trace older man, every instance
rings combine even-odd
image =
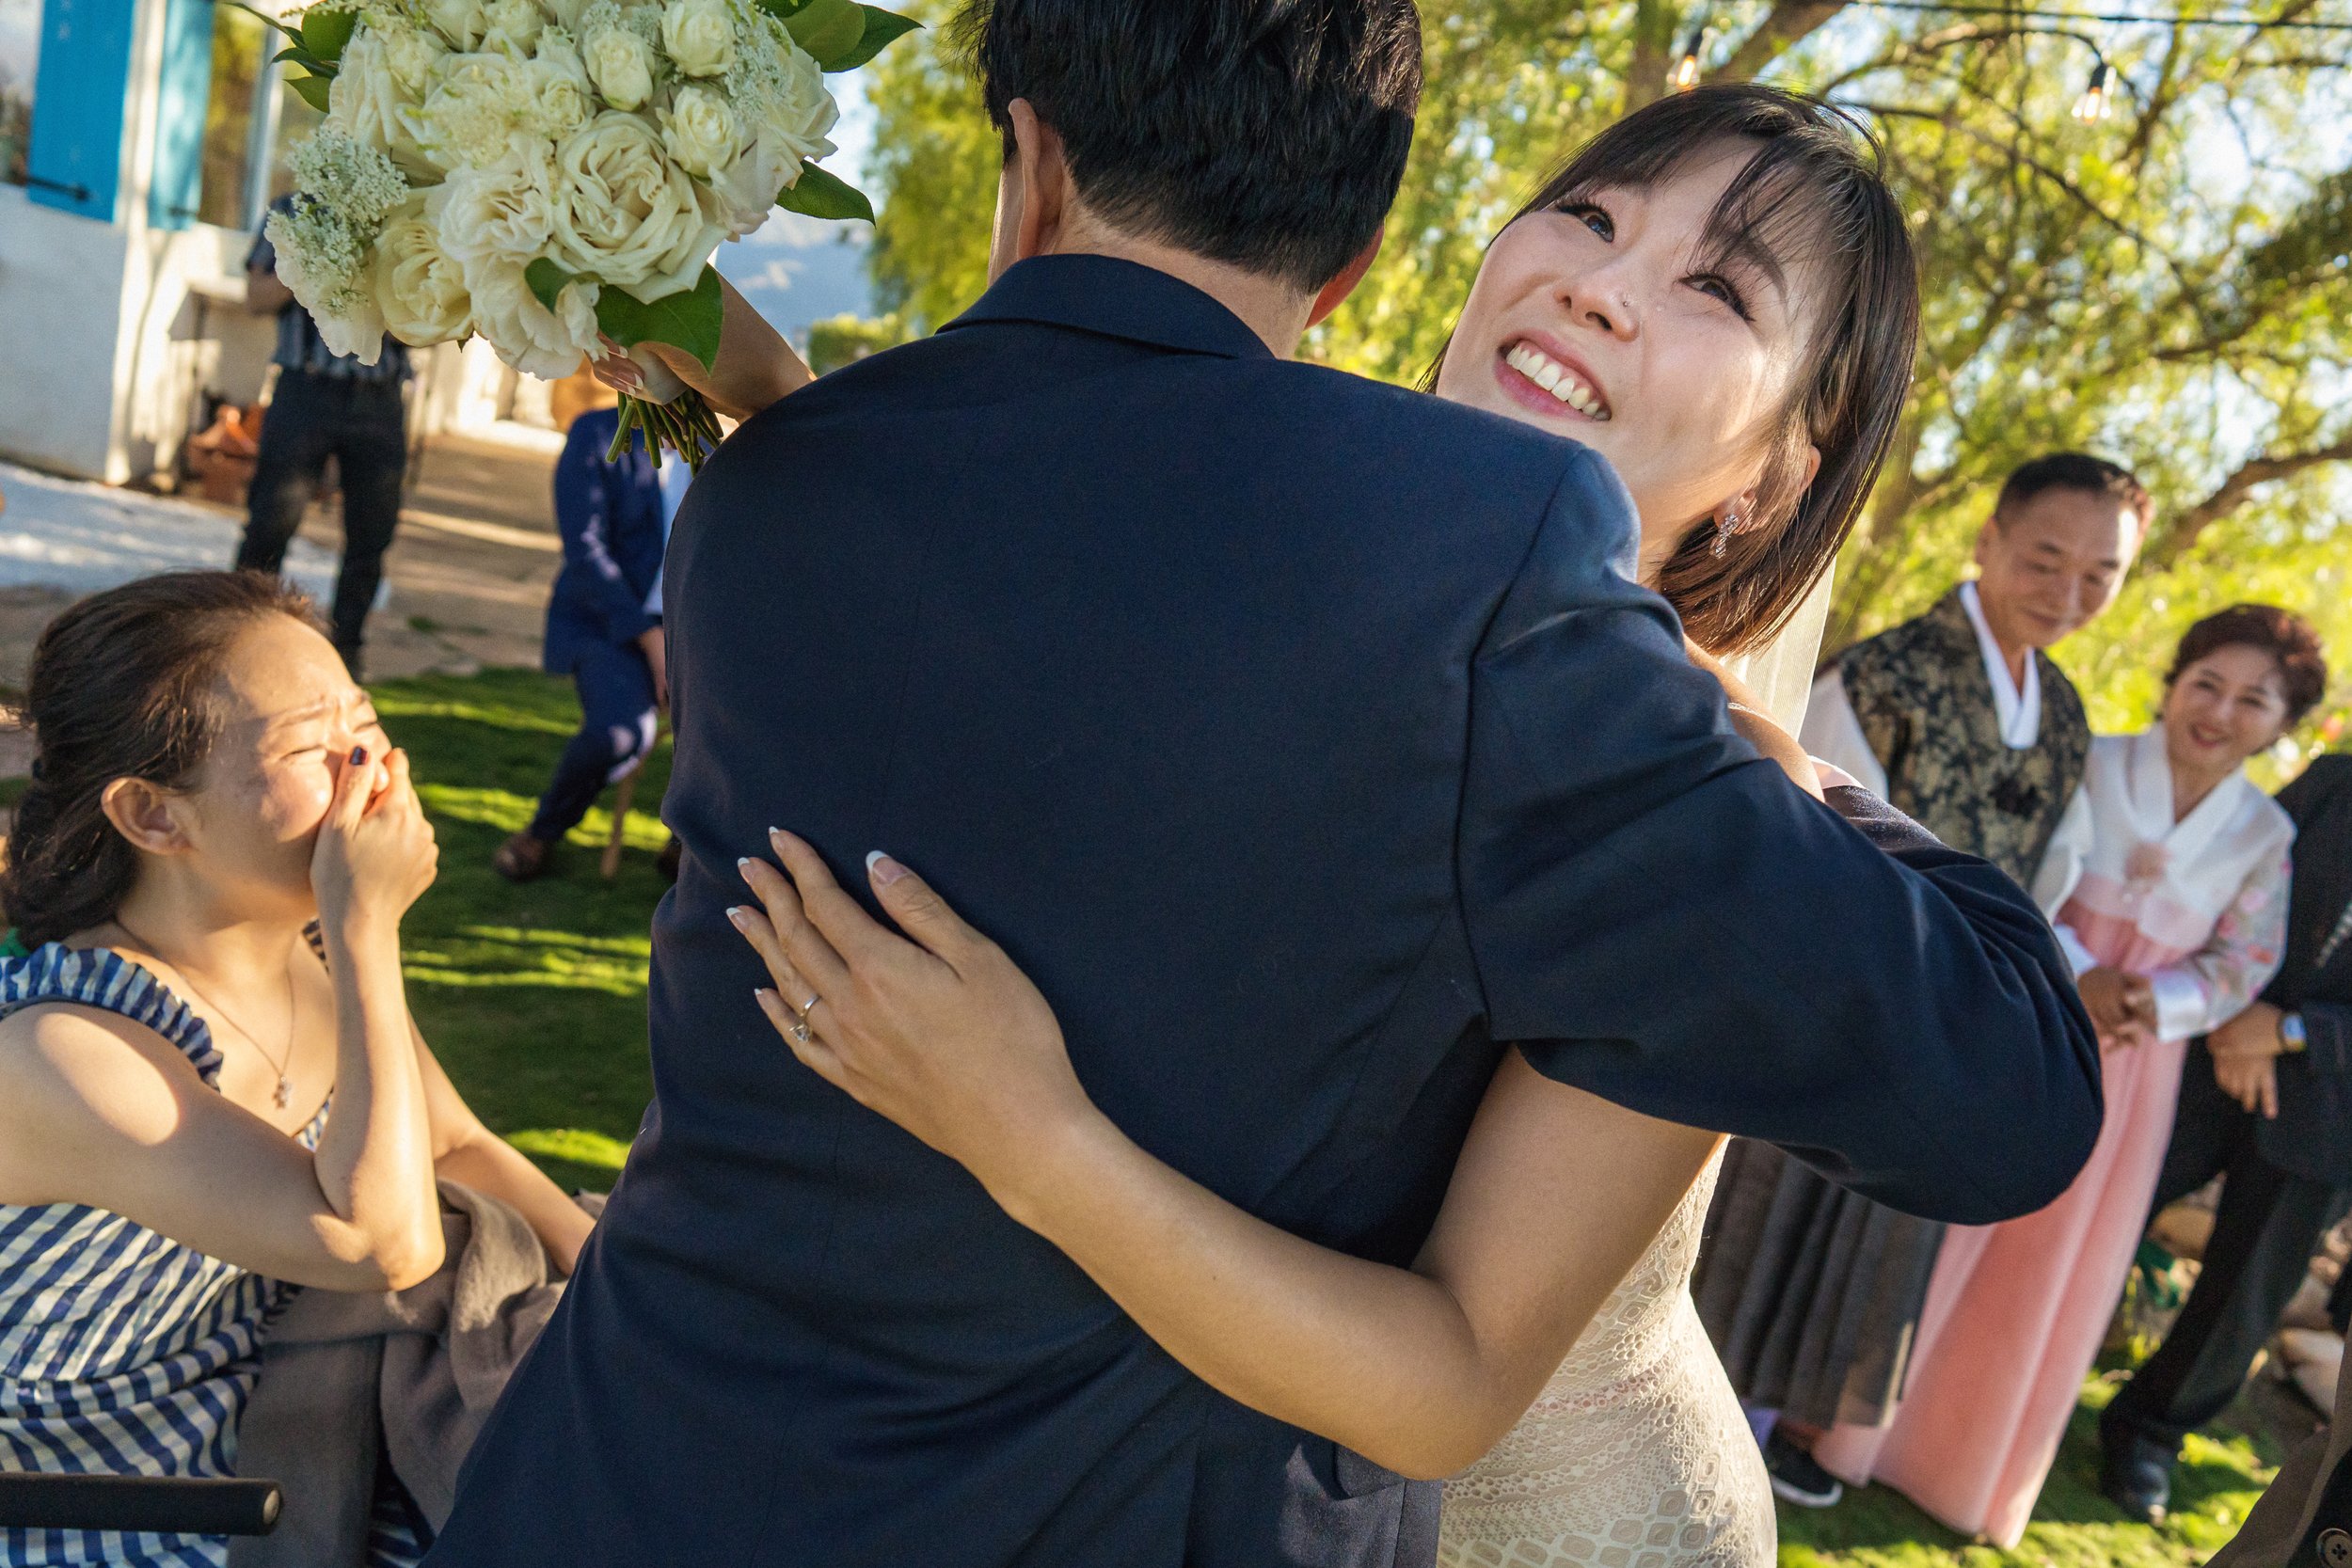
[[[1817,678],[1802,736],[1804,746],[1915,818],[1953,847],[1982,856],[2027,885],[2082,774],[2090,733],[2075,690],[2044,651],[2113,604],[2153,512],[2148,493],[2124,468],[2088,454],[2062,452],[2033,459],[2010,475],[1975,546],[1979,577],[1957,585],[1926,613],[1849,650]],[[1756,1418],[1775,1493],[1800,1507],[1835,1504],[1843,1487],[1809,1450],[1820,1428],[1878,1425],[1899,1394],[1942,1227],[1845,1193],[1771,1147],[1741,1142],[1727,1156],[1694,1289],[1699,1308],[1739,1391]]]

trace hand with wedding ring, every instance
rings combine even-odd
[[[969,1168],[1015,1214],[1023,1176],[1056,1138],[1087,1131],[1102,1118],[1076,1078],[1057,1022],[1044,998],[997,945],[967,925],[923,880],[889,856],[871,856],[867,872],[875,895],[910,941],[877,922],[837,882],[813,848],[791,833],[771,832],[782,870],[761,858],[739,863],[758,905],[731,909],[728,917],[760,955],[774,987],[755,991],[756,1002],[799,1060],[830,1083]]]

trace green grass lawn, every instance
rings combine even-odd
[[[613,1180],[650,1094],[644,1022],[648,920],[665,887],[653,863],[664,835],[655,814],[668,772],[667,744],[650,760],[627,825],[628,851],[615,881],[602,881],[595,864],[612,820],[600,806],[561,851],[555,874],[522,888],[497,878],[487,863],[502,837],[524,825],[579,713],[569,684],[528,671],[498,670],[469,677],[429,677],[381,683],[373,690],[392,739],[408,749],[441,846],[440,877],[406,921],[408,995],[421,1028],[479,1115],[567,1185],[602,1189]],[[1781,1510],[1782,1562],[1789,1568],[2172,1568],[2201,1562],[2233,1533],[2281,1455],[2258,1405],[2286,1397],[2265,1389],[2238,1402],[2218,1438],[2194,1438],[2176,1482],[2174,1515],[2157,1529],[2130,1523],[2099,1497],[2093,1420],[2113,1386],[2094,1374],[2024,1543],[2010,1554],[1969,1544],[1883,1487],[1864,1490],[1831,1511]]]
[[[1779,1508],[1783,1568],[2180,1568],[2202,1562],[2235,1533],[2283,1454],[2268,1430],[2282,1410],[2288,1422],[2296,1418],[2287,1394],[2265,1387],[2251,1391],[2226,1414],[2216,1434],[2191,1436],[2185,1461],[2176,1470],[2171,1515],[2155,1528],[2129,1521],[2099,1494],[2095,1418],[2115,1389],[2113,1366],[2090,1377],[2057,1461],[2021,1544],[2010,1553],[1968,1543],[1883,1486],[1851,1493],[1838,1507],[1822,1511]]]

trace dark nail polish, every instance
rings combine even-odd
[[[351,766],[357,767],[365,765],[369,759],[368,750],[363,746],[356,746],[350,754],[349,762]]]

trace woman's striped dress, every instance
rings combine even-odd
[[[0,1206],[0,1468],[56,1472],[196,1477],[233,1475],[237,1422],[256,1377],[262,1329],[289,1287],[194,1251],[119,1215],[82,1205]],[[41,1002],[72,1002],[113,1011],[143,1024],[183,1052],[209,1085],[216,1087],[221,1059],[205,1024],[146,970],[114,953],[50,943],[22,958],[0,958],[0,1015]],[[0,1564],[225,1564],[225,1537],[0,1528]],[[326,1120],[324,1105],[298,1138],[312,1148]]]

